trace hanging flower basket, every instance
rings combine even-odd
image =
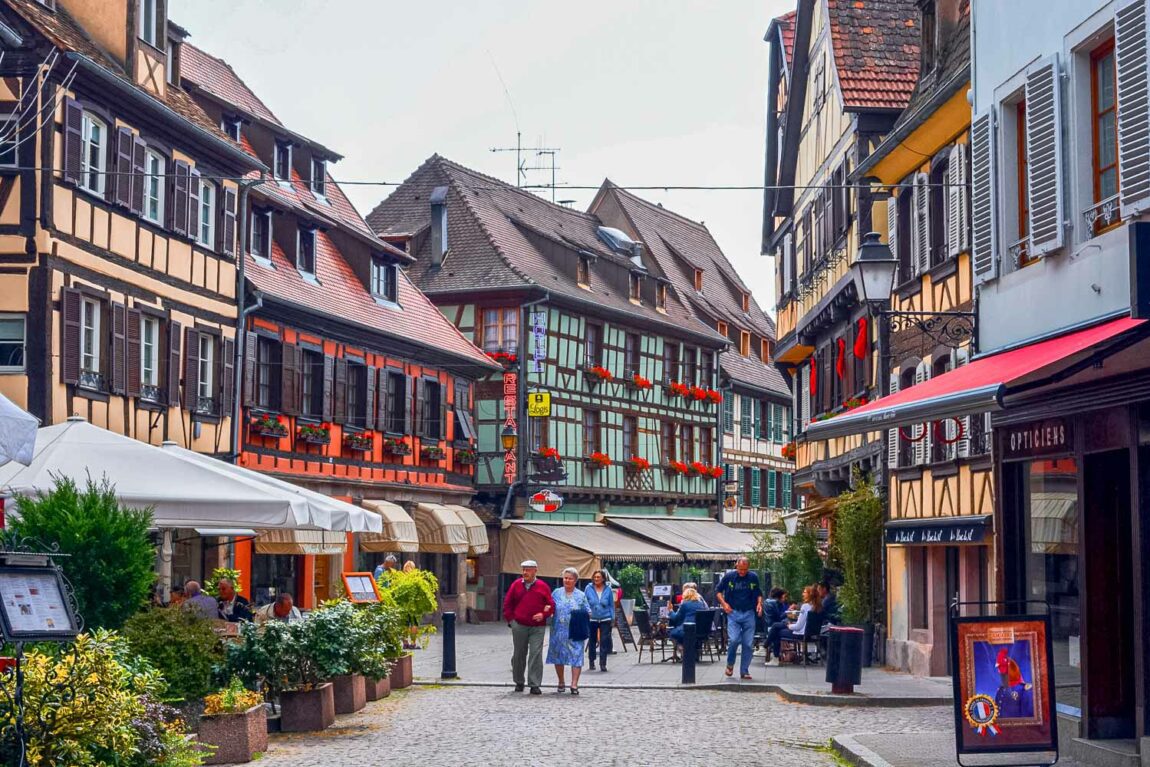
[[[781,454],[784,459],[791,460],[795,459],[797,451],[795,444],[792,442],[788,442],[782,447]]]
[[[710,402],[717,404],[721,404],[723,397],[722,393],[720,391],[712,389],[708,389],[707,392],[707,397]]]
[[[624,465],[627,470],[631,472],[636,473],[648,470],[650,467],[650,463],[647,459],[637,456],[633,456],[627,460]]]
[[[706,400],[708,397],[708,390],[697,386],[692,386],[689,390],[690,397],[693,401],[700,402]]]
[[[373,435],[370,431],[360,433],[345,433],[343,440],[345,447],[355,451],[364,452],[370,451],[373,446]]]
[[[599,469],[609,467],[612,462],[610,458],[606,453],[599,452],[595,452],[586,458],[586,462],[589,468],[594,469]]]
[[[274,438],[286,437],[289,431],[287,424],[283,421],[281,416],[268,414],[264,414],[253,418],[250,422],[249,427],[252,434],[263,437]]]
[[[320,445],[325,445],[330,444],[331,439],[330,432],[330,426],[326,424],[314,425],[306,424],[299,427],[297,431],[297,438],[301,441],[307,444]]]
[[[411,455],[412,451],[411,445],[406,438],[400,437],[384,437],[382,441],[382,447],[384,455],[401,456]]]
[[[679,461],[671,461],[663,468],[667,474],[684,476],[688,474],[689,468],[686,463]]]
[[[670,382],[667,387],[671,396],[688,397],[691,388],[686,384],[678,382]]]
[[[422,446],[420,450],[420,455],[421,459],[429,461],[440,461],[446,458],[446,450],[442,447],[435,445],[429,445],[427,446]]]
[[[556,448],[550,447],[543,447],[537,455],[532,456],[532,460],[536,473],[543,474],[549,474],[558,471],[560,468],[561,457],[559,452]]]
[[[629,383],[631,387],[637,390],[648,390],[652,388],[652,382],[648,379],[640,375],[636,374],[632,376]]]
[[[591,383],[597,383],[603,381],[611,381],[615,378],[610,371],[599,365],[588,367],[585,372],[588,378]]]
[[[475,450],[468,447],[456,448],[454,451],[454,457],[457,464],[464,465],[474,465],[477,461],[477,454]]]

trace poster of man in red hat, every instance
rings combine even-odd
[[[1056,730],[1048,621],[1043,615],[1013,618],[961,617],[955,619],[954,676],[958,753],[983,753],[1055,750]]]

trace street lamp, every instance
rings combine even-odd
[[[859,296],[866,306],[877,304],[884,306],[889,304],[893,291],[898,262],[887,244],[882,243],[878,232],[865,233],[856,261],[851,267],[853,279]]]
[[[508,424],[502,429],[500,437],[502,446],[505,451],[512,451],[516,449],[518,438],[517,431],[513,425]]]

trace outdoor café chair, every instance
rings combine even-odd
[[[696,626],[696,660],[702,660],[704,650],[710,655],[712,662],[716,657],[715,651],[714,622],[716,614],[716,609],[698,610],[694,615]]]
[[[650,619],[649,611],[642,609],[634,609],[633,614],[635,623],[639,630],[638,651],[640,652],[637,661],[641,664],[643,648],[648,647],[650,663],[654,662],[653,653],[656,643],[660,646],[662,660],[666,661],[666,640],[661,638],[656,639]]]
[[[797,664],[809,665],[813,662],[817,664],[822,661],[822,655],[820,641],[821,630],[826,617],[824,613],[811,611],[808,615],[804,633],[801,637],[789,638],[782,638],[780,642],[780,654],[782,654],[783,648],[786,647],[796,654],[793,662]],[[809,645],[813,642],[815,650],[812,658]]]

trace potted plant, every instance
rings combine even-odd
[[[868,400],[866,396],[857,396],[855,397],[851,397],[844,401],[843,406],[843,411],[849,411],[867,404]]]
[[[676,460],[672,460],[663,468],[669,475],[675,475],[684,476],[688,474],[689,468],[686,463]]]
[[[205,697],[204,713],[200,717],[198,740],[213,747],[213,752],[205,759],[206,764],[240,763],[252,761],[256,754],[267,750],[268,742],[267,719],[262,697],[259,693],[246,689],[237,677],[232,677],[228,686]]]
[[[723,475],[723,470],[722,466],[708,466],[705,471],[703,476],[710,479],[720,479]]]
[[[474,448],[470,447],[459,447],[454,450],[454,457],[456,462],[461,465],[474,465],[477,461],[477,454]]]
[[[712,389],[708,389],[706,393],[709,401],[715,404],[721,404],[723,399],[723,395],[720,391]]]
[[[367,452],[371,450],[373,446],[373,434],[368,431],[358,433],[354,432],[345,432],[343,440],[345,446],[354,451],[363,452]]]
[[[402,630],[408,639],[398,648],[390,647],[388,652],[394,654],[388,659],[394,662],[390,675],[392,689],[400,689],[411,685],[413,677],[412,654],[406,650],[413,649],[418,641],[435,632],[435,626],[423,624],[424,617],[437,612],[438,581],[432,572],[416,569],[407,572],[394,570],[386,580],[379,583],[385,601],[395,605],[401,622]]]
[[[359,618],[357,607],[347,600],[334,600],[324,603],[310,615],[308,621],[326,648],[339,654],[339,662],[334,662],[326,669],[329,673],[339,671],[328,677],[332,683],[335,714],[349,714],[361,710],[367,703],[365,678],[359,671],[360,657],[367,652],[370,639],[364,630],[366,624]]]
[[[636,373],[630,378],[629,385],[636,390],[647,390],[651,389],[653,385],[650,379],[644,377]]]
[[[625,469],[632,473],[636,473],[648,470],[650,467],[650,463],[647,459],[637,456],[631,456],[624,464]]]
[[[406,437],[383,437],[381,444],[384,455],[401,456],[411,455],[412,449]]]
[[[705,464],[699,461],[692,461],[689,466],[689,474],[696,476],[702,476],[707,474],[709,467]]]
[[[306,444],[317,445],[326,445],[330,443],[330,427],[325,424],[301,424],[297,430],[297,438]]]
[[[606,453],[600,452],[592,452],[585,460],[589,469],[596,470],[605,468],[611,465],[611,459]]]
[[[428,461],[440,461],[446,458],[446,450],[442,447],[438,445],[423,445],[420,449],[420,459]]]
[[[834,518],[834,553],[842,569],[843,583],[837,594],[844,624],[861,627],[865,633],[863,645],[863,666],[871,666],[878,605],[878,576],[874,563],[881,561],[883,526],[883,503],[877,488],[870,480],[864,480],[856,472],[854,487],[839,496]]]
[[[513,366],[517,360],[517,355],[513,352],[494,351],[490,352],[487,352],[487,356],[493,360],[503,365],[505,368]]]
[[[637,601],[642,599],[641,589],[646,583],[646,573],[642,568],[634,564],[629,564],[621,569],[616,577],[623,592],[620,603],[629,624],[632,620],[634,609]]]
[[[689,395],[690,388],[687,384],[673,381],[667,385],[671,397],[676,397],[674,396],[685,397]]]
[[[708,390],[702,387],[696,386],[690,386],[689,393],[690,397],[693,401],[700,402],[706,400],[708,397]]]
[[[282,658],[287,668],[283,669],[284,689],[280,694],[281,728],[284,732],[319,731],[331,726],[336,718],[333,678],[349,673],[346,644],[349,640],[345,633],[346,623],[337,617],[324,616],[323,611],[317,610],[305,620],[287,626],[287,646]],[[262,628],[266,631],[275,624],[269,623]]]
[[[364,677],[367,701],[374,701],[390,696],[391,684],[390,677],[395,658],[402,653],[403,622],[393,599],[389,597],[383,601],[360,606],[356,613],[363,639],[363,644],[355,660],[356,671]]]
[[[597,365],[592,365],[584,369],[589,387],[593,388],[601,382],[605,381],[609,382],[614,379],[613,374],[603,366]]]
[[[254,435],[271,438],[279,438],[287,436],[288,432],[288,427],[283,421],[281,416],[270,414],[261,414],[252,418],[249,424],[250,431]]]
[[[796,445],[792,442],[788,442],[783,447],[781,451],[782,457],[787,460],[794,460],[796,456]]]

